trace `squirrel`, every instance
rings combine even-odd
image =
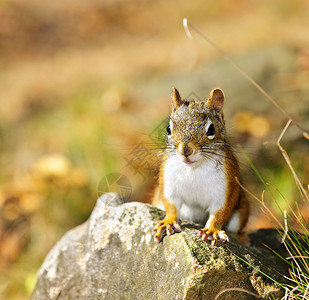
[[[154,232],[156,242],[161,242],[165,234],[170,235],[176,232],[181,232],[180,221],[185,220],[206,224],[204,228],[200,229],[199,234],[202,240],[211,240],[211,245],[215,246],[218,240],[224,243],[230,240],[223,229],[223,225],[229,231],[238,233],[241,238],[243,228],[247,222],[249,214],[249,202],[242,194],[237,179],[239,175],[239,165],[230,145],[226,142],[226,133],[224,117],[222,111],[225,99],[223,91],[218,88],[213,89],[210,94],[208,100],[183,100],[176,88],[172,88],[172,111],[167,129],[167,142],[159,172],[158,182],[153,193],[152,204],[158,207],[164,206],[166,217],[155,225]]]

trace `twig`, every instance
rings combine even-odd
[[[261,298],[261,296],[257,294],[241,288],[229,288],[222,290],[215,296],[214,300],[218,300],[221,295],[226,292],[232,291],[236,291],[243,292],[256,297],[257,299]]]
[[[205,34],[196,27],[185,18],[183,20],[183,25],[186,33],[189,38],[192,39],[192,36],[189,27],[193,30],[199,35],[215,49],[228,61],[232,64],[234,68],[238,71],[257,89],[279,110],[290,120],[294,123],[294,125],[298,127],[302,132],[303,136],[308,140],[309,140],[309,132],[305,130],[293,116],[292,116],[282,107],[252,78],[236,64],[232,58],[225,52],[214,42]]]
[[[300,258],[305,259],[303,258],[308,259],[309,259],[309,257],[307,256],[295,256],[291,257],[286,257],[286,259]]]
[[[266,210],[271,217],[278,225],[284,232],[284,228],[282,224],[281,223],[267,206],[264,201],[264,190],[262,194],[262,199],[260,199],[257,197],[251,192],[242,185],[239,181],[237,177],[235,177],[235,179],[239,186],[252,197],[258,201]]]
[[[288,128],[291,123],[291,120],[288,120],[288,121],[281,133],[277,140],[277,144],[280,144],[280,142],[283,136],[286,132]]]
[[[309,197],[307,192],[301,183],[292,165],[289,157],[287,153],[283,147],[281,146],[280,142],[287,129],[292,121],[293,120],[289,120],[281,133],[278,139],[276,144],[281,152],[285,160],[291,171],[297,186],[302,196],[303,200],[307,200],[308,203],[309,201]]]
[[[288,229],[287,216],[286,210],[284,210],[284,229],[285,227],[284,232],[281,242],[282,243],[284,243],[288,233]]]

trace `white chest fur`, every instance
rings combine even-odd
[[[211,216],[224,205],[226,192],[226,176],[223,165],[219,164],[215,161],[209,159],[197,166],[191,165],[187,165],[181,161],[177,155],[174,155],[167,159],[164,169],[164,197],[172,202],[180,213],[180,218],[197,222],[203,222],[203,216],[205,219],[207,211]]]

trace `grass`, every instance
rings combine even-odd
[[[283,281],[289,283],[280,283],[262,272],[262,274],[276,283],[283,289],[285,290],[285,294],[282,300],[299,299],[309,299],[309,227],[308,223],[303,216],[297,202],[295,208],[292,208],[289,202],[284,198],[283,194],[276,190],[283,199],[288,209],[288,211],[278,206],[282,214],[280,219],[277,217],[265,202],[265,191],[263,191],[261,198],[258,198],[242,186],[242,188],[257,200],[265,212],[273,222],[279,233],[282,237],[282,244],[284,245],[288,255],[287,257],[283,257],[274,251],[274,252],[289,265],[289,276],[285,276]],[[280,142],[291,123],[291,120],[289,120],[283,130],[278,139],[274,144],[278,147],[285,161],[288,166],[299,192],[300,197],[306,209],[309,209],[309,198],[308,193],[303,186],[298,176],[293,167],[288,154],[282,146]],[[249,159],[248,156],[246,156],[257,175],[260,179],[273,201],[279,204],[268,184],[254,165]]]

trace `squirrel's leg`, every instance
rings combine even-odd
[[[165,233],[169,235],[170,235],[175,232],[181,232],[181,230],[180,226],[177,222],[178,209],[176,207],[172,202],[165,198],[164,197],[163,201],[165,208],[166,216],[162,221],[158,222],[154,229],[155,238],[157,242],[161,242]]]
[[[245,226],[248,220],[250,208],[249,202],[248,200],[242,192],[242,194],[238,202],[238,204],[236,208],[236,211],[239,217],[239,223],[238,234],[238,238],[241,243],[246,245],[250,245],[251,243],[249,236],[243,231],[243,229]]]
[[[204,228],[199,231],[199,235],[201,236],[203,240],[212,239],[211,245],[216,246],[218,239],[224,242],[228,241],[229,239],[227,235],[224,230],[222,230],[223,225],[227,222],[231,215],[237,203],[239,196],[239,188],[238,184],[230,181],[227,190],[226,198],[224,204],[220,206],[214,206],[210,208],[209,214],[209,218]],[[216,202],[220,204],[220,201]]]
[[[223,225],[221,225],[222,215],[222,211],[217,211],[214,215],[210,215],[210,216],[205,226],[205,228],[200,229],[199,234],[202,238],[202,240],[205,240],[210,239],[211,241],[211,245],[214,246],[217,244],[218,239],[222,241],[224,243],[228,241],[229,241],[229,239],[225,231],[221,229]]]
[[[227,230],[235,233],[242,234],[244,228],[248,220],[249,214],[249,203],[245,195],[241,195],[238,201],[236,206],[233,211],[231,216],[225,226]]]
[[[236,209],[239,215],[239,226],[238,233],[241,234],[248,220],[250,208],[249,202],[248,200],[243,193],[242,193],[240,197],[239,202]]]

